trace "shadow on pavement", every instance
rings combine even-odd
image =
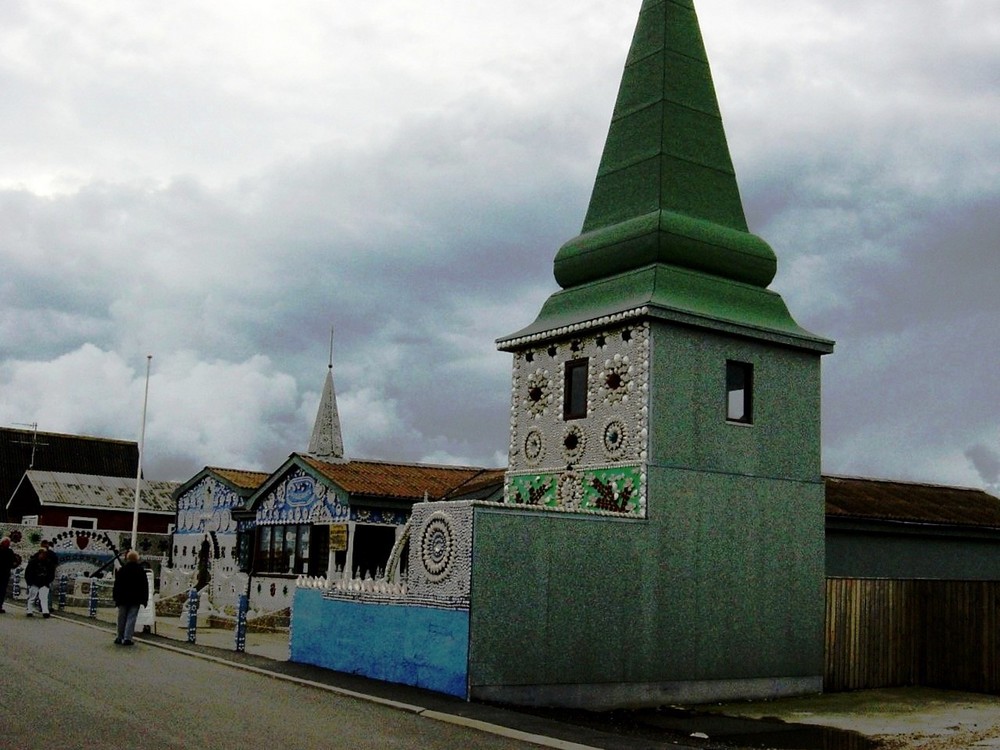
[[[551,709],[538,710],[538,713],[556,721],[587,726],[647,740],[662,741],[670,737],[704,748],[766,748],[770,750],[876,750],[884,744],[856,732],[824,726],[791,723],[778,719],[758,719],[727,716],[676,707],[661,707],[653,709],[619,710],[598,713],[594,712]]]

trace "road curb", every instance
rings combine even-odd
[[[419,714],[424,717],[451,724],[474,729],[506,738],[527,742],[559,750],[602,750],[595,747],[530,733],[462,716],[431,710],[425,710]]]

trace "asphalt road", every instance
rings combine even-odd
[[[279,680],[137,642],[132,648],[113,645],[113,634],[59,619],[26,618],[20,608],[9,606],[0,619],[0,748],[179,748],[284,750],[326,748],[389,750],[396,748],[493,750],[537,747],[529,744],[430,719],[401,710]]]

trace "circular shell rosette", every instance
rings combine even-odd
[[[529,464],[536,465],[541,462],[544,456],[544,439],[540,430],[536,429],[532,429],[527,434],[525,438],[523,451],[525,458]]]
[[[547,410],[553,399],[551,382],[548,371],[539,368],[527,376],[525,383],[526,390],[524,398],[524,402],[529,413],[536,417],[543,415]]]
[[[449,575],[455,556],[455,542],[450,519],[448,515],[440,511],[429,516],[421,534],[420,545],[420,559],[425,572],[429,580],[433,582],[441,581]]]
[[[568,428],[564,434],[562,445],[562,449],[563,455],[567,463],[576,463],[582,458],[586,449],[586,434],[578,425],[573,425]]]
[[[617,460],[623,457],[628,448],[629,441],[627,427],[621,420],[613,419],[606,424],[602,434],[604,451],[608,458],[612,460]]]
[[[627,402],[630,394],[634,388],[634,380],[635,370],[627,355],[616,354],[613,358],[605,361],[604,368],[599,376],[598,397],[606,403],[611,404]]]

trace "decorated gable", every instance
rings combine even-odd
[[[350,521],[350,508],[345,494],[296,464],[286,475],[275,483],[258,501],[256,519],[257,525],[290,524],[329,524]]]
[[[241,504],[241,497],[231,488],[209,474],[177,498],[177,533],[236,533],[236,525],[230,512]]]

